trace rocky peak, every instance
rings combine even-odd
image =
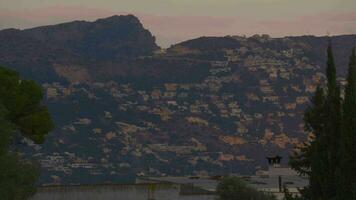
[[[14,67],[21,72],[21,69],[29,67],[34,68],[39,65],[36,61],[40,60],[50,65],[60,62],[92,63],[97,61],[104,62],[116,62],[130,59],[134,59],[140,56],[145,56],[150,55],[159,48],[155,41],[155,37],[146,29],[142,25],[138,18],[132,15],[119,16],[115,15],[107,18],[99,19],[93,22],[81,21],[75,21],[55,25],[45,26],[22,30],[12,29],[8,29],[0,31],[0,64]],[[12,58],[16,58],[21,54],[21,59],[17,59],[15,65]],[[30,64],[30,60],[36,62]]]

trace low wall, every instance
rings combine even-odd
[[[167,184],[155,183],[153,184],[143,184],[121,185],[100,185],[78,186],[56,186],[40,187],[35,195],[31,200],[103,200],[171,200],[215,200],[215,195],[180,195],[180,184]]]

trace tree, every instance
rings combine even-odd
[[[0,155],[0,195],[2,199],[11,200],[24,200],[30,197],[35,194],[36,190],[35,182],[36,182],[38,175],[38,169],[36,165],[32,162],[24,160],[15,153],[8,153]]]
[[[301,195],[294,195],[291,193],[289,191],[287,187],[284,187],[284,196],[283,200],[302,200],[306,199],[303,195],[299,196]]]
[[[339,185],[341,186],[339,190],[339,199],[356,199],[356,176],[355,172],[356,168],[356,152],[355,148],[356,142],[356,85],[356,60],[355,49],[353,49],[350,58],[348,71],[347,84],[345,88],[345,97],[343,107],[343,133],[341,143],[341,166],[339,172],[339,176],[341,180]]]
[[[269,200],[276,200],[275,196],[261,192],[260,192],[255,189],[250,187],[244,182],[238,178],[236,177],[224,177],[223,179],[218,185],[216,190],[220,198],[220,200]]]
[[[337,179],[337,175],[336,173],[340,164],[339,161],[340,148],[341,130],[341,105],[340,88],[336,80],[336,69],[333,56],[331,44],[329,44],[327,52],[328,59],[327,64],[327,93],[324,105],[324,109],[321,120],[324,120],[324,127],[321,135],[316,142],[316,148],[313,152],[312,162],[318,162],[312,170],[320,186],[321,190],[314,193],[313,198],[316,199],[332,199],[336,197]]]
[[[305,143],[303,147],[298,150],[291,158],[291,167],[297,171],[301,175],[309,176],[309,186],[301,190],[304,199],[321,200],[335,199],[337,195],[338,181],[338,172],[340,168],[340,164],[339,157],[341,152],[340,149],[340,141],[342,137],[342,114],[341,109],[342,105],[340,88],[336,79],[336,70],[331,45],[329,44],[327,51],[327,67],[326,71],[327,79],[327,87],[325,95],[324,93],[324,89],[318,87],[312,100],[312,104],[305,112],[304,120],[305,124],[305,130],[313,136],[309,142]]]
[[[12,136],[16,133],[20,133],[24,136],[29,138],[36,143],[42,143],[46,135],[54,126],[47,108],[41,105],[41,100],[43,96],[41,88],[33,81],[25,80],[21,80],[18,74],[14,71],[6,69],[0,66],[0,196],[5,199],[14,200],[18,200],[27,199],[36,192],[35,184],[38,174],[37,168],[32,162],[25,160],[16,153],[9,150],[9,145],[11,144]]]
[[[310,186],[301,189],[300,193],[301,192],[306,199],[312,199],[312,194],[321,194],[321,187],[316,174],[311,172],[318,169],[318,165],[321,165],[322,160],[318,158],[314,160],[313,157],[319,157],[315,153],[319,147],[319,140],[323,133],[324,127],[323,115],[325,100],[325,96],[324,91],[319,85],[316,90],[315,94],[311,101],[312,104],[306,110],[304,115],[305,129],[307,132],[312,133],[310,140],[306,142],[300,147],[298,151],[294,152],[294,156],[291,156],[290,162],[290,166],[300,174],[298,175],[309,177]]]

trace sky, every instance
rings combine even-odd
[[[11,28],[18,28],[23,29],[37,26],[61,23],[76,20],[85,20],[92,21],[98,18],[108,17],[114,15],[133,14],[139,17],[145,28],[149,29],[156,38],[159,45],[166,47],[178,42],[202,36],[244,35],[249,36],[256,34],[268,34],[275,37],[302,35],[325,35],[356,34],[356,0],[0,0],[0,29]]]

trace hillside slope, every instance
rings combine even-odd
[[[46,94],[45,103],[49,108],[57,127],[42,146],[36,146],[24,139],[16,146],[41,161],[43,167],[40,184],[123,182],[123,177],[141,175],[155,176],[168,175],[211,175],[231,173],[249,174],[266,167],[265,156],[272,154],[282,155],[284,165],[291,150],[307,138],[302,121],[303,113],[317,85],[325,82],[326,45],[331,39],[337,64],[340,84],[344,84],[349,53],[356,40],[356,35],[325,37],[306,36],[298,37],[272,38],[266,35],[249,37],[228,36],[224,37],[202,37],[177,44],[166,50],[160,50],[154,42],[154,37],[132,16],[114,17],[93,22],[75,22],[20,31],[11,29],[0,31],[0,64],[16,69],[25,77],[33,78],[41,83]]]

